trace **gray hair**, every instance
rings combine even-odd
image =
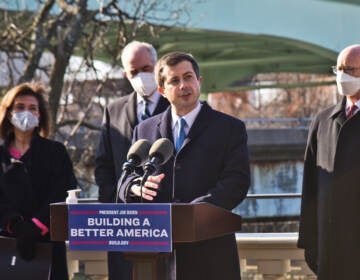
[[[127,54],[136,49],[142,48],[146,48],[150,54],[152,58],[154,65],[156,64],[157,60],[157,52],[155,48],[150,44],[146,42],[134,41],[132,41],[123,48],[121,56],[122,65],[124,66],[124,64]]]

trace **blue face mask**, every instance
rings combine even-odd
[[[37,117],[29,111],[25,110],[26,111],[17,112],[12,114],[11,122],[15,127],[24,132],[27,131],[31,130],[39,125],[39,122],[38,117]]]

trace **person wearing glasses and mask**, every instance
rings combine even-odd
[[[298,246],[305,249],[305,258],[309,266],[317,275],[319,280],[345,279],[350,280],[359,279],[360,271],[358,252],[360,247],[360,220],[357,216],[360,212],[360,186],[358,178],[360,170],[360,116],[358,112],[360,105],[360,45],[350,45],[340,52],[334,70],[339,93],[342,97],[339,103],[319,113],[314,119],[310,127],[305,155],[303,181],[302,200]]]
[[[99,201],[105,203],[111,203],[115,202],[117,181],[121,177],[122,171],[122,165],[126,162],[128,150],[130,149],[134,129],[137,124],[151,116],[163,112],[169,105],[168,101],[157,91],[157,86],[154,75],[154,69],[157,59],[157,53],[154,47],[150,44],[145,42],[133,41],[126,45],[122,52],[121,58],[124,71],[123,74],[129,81],[134,90],[130,95],[123,96],[113,101],[105,110],[101,129],[101,133],[95,159],[95,178],[96,182],[99,187]],[[108,264],[109,280],[124,280],[132,279],[131,264],[124,260],[121,252],[108,252]]]
[[[42,85],[38,83],[23,83],[9,90],[2,99],[0,106],[0,136],[4,143],[0,147],[0,235],[16,238],[16,244],[19,255],[27,261],[31,261],[36,254],[35,247],[36,242],[49,242],[49,235],[50,213],[49,204],[64,201],[67,195],[67,190],[74,188],[77,184],[73,171],[72,163],[63,144],[46,138],[50,135],[51,121],[44,96],[45,91]],[[53,280],[57,279],[62,280],[68,279],[65,242],[51,242],[52,246],[51,273],[49,279]]]

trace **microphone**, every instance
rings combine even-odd
[[[174,148],[173,144],[169,139],[165,138],[160,138],[153,143],[149,152],[149,158],[150,160],[145,163],[144,168],[143,168],[145,172],[142,178],[141,183],[141,188],[142,188],[148,177],[156,171],[157,167],[164,164],[169,160],[173,153]]]
[[[127,161],[123,164],[122,168],[123,172],[130,174],[135,168],[143,164],[147,158],[151,145],[149,141],[145,139],[141,139],[137,141],[130,147],[130,148],[127,155]]]
[[[117,203],[120,189],[120,187],[125,179],[133,172],[135,168],[143,164],[147,158],[151,145],[149,141],[145,139],[141,139],[137,141],[130,147],[130,148],[127,155],[127,160],[122,166],[122,171],[121,177],[118,184],[117,189],[115,200],[115,203]]]

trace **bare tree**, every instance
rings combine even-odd
[[[6,10],[0,10],[0,53],[0,63],[7,66],[6,79],[0,77],[2,87],[9,88],[20,82],[35,80],[41,80],[49,86],[49,101],[52,117],[54,121],[54,137],[62,139],[71,152],[75,167],[80,177],[89,178],[89,167],[92,163],[95,138],[91,131],[99,129],[103,108],[113,97],[122,93],[120,88],[124,82],[116,78],[109,72],[104,75],[95,64],[97,58],[104,58],[113,67],[118,66],[122,47],[135,38],[141,32],[156,36],[162,30],[171,26],[185,25],[188,20],[187,9],[191,0],[184,1],[168,0],[136,0],[132,1],[118,0],[34,0],[34,4],[38,5],[36,10],[18,9],[14,11]],[[74,54],[83,57],[82,61],[75,66],[72,59]],[[89,72],[93,73],[90,79],[86,79]],[[75,139],[74,135],[81,135],[80,139]],[[79,79],[79,74],[84,75],[84,79]],[[115,71],[122,72],[117,67]]]
[[[10,52],[16,51],[21,54],[26,63],[17,82],[28,81],[34,79],[36,71],[41,69],[40,60],[44,52],[51,52],[54,58],[51,69],[46,69],[49,76],[49,84],[51,91],[49,101],[53,118],[57,121],[57,112],[64,83],[64,76],[70,58],[75,52],[83,56],[89,66],[97,54],[108,57],[113,65],[118,61],[122,48],[127,42],[135,37],[139,29],[145,26],[154,34],[155,26],[160,27],[164,22],[168,25],[179,24],[185,24],[187,17],[180,19],[179,14],[186,15],[187,1],[166,1],[148,0],[126,1],[103,1],[77,0],[38,0],[39,10],[35,12],[25,11],[11,14],[7,11],[3,11],[3,26],[7,27],[1,33],[0,50]],[[96,9],[87,7],[91,4],[98,3]]]

